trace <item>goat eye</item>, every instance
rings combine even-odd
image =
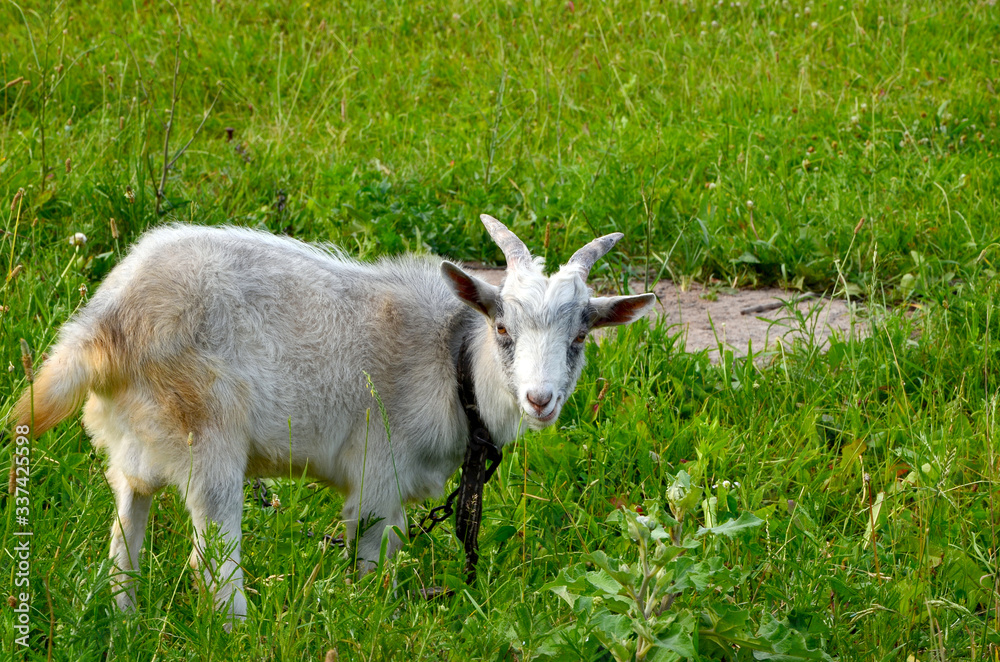
[[[576,337],[573,342],[580,343],[584,343],[587,337],[587,331],[581,331]]]
[[[507,331],[506,327],[502,324],[497,322],[496,327],[496,331],[498,335],[503,336],[507,336]]]

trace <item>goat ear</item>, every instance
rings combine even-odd
[[[592,321],[592,328],[628,324],[645,315],[657,301],[656,295],[650,293],[646,294],[620,297],[601,297],[591,298],[590,302],[596,313]]]
[[[458,298],[473,308],[491,318],[495,317],[496,307],[496,300],[499,292],[498,288],[468,274],[457,266],[447,261],[442,261],[441,270],[443,276]]]

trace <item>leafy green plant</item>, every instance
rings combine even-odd
[[[584,561],[561,572],[558,579],[544,587],[565,600],[577,619],[565,629],[585,629],[592,632],[618,662],[647,660],[668,661],[687,659],[745,659],[744,651],[752,650],[756,659],[831,659],[823,650],[823,636],[797,630],[788,618],[779,621],[767,614],[755,632],[751,609],[737,604],[733,596],[734,589],[747,581],[753,569],[727,563],[722,547],[731,539],[751,533],[764,521],[747,511],[716,525],[694,529],[691,524],[702,497],[702,488],[692,484],[691,477],[681,469],[666,492],[671,515],[664,510],[658,500],[647,500],[640,509],[617,509],[606,520],[616,525],[630,542],[623,554],[614,558],[599,550],[584,555]]]

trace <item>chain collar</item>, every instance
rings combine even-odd
[[[440,522],[455,514],[456,535],[463,544],[466,556],[465,570],[468,584],[475,581],[478,556],[478,534],[481,522],[483,486],[496,471],[502,459],[502,450],[493,440],[487,427],[481,418],[476,397],[471,360],[466,339],[462,344],[457,365],[457,377],[460,400],[467,417],[469,426],[469,439],[462,468],[462,474],[459,486],[449,494],[444,504],[429,511],[417,525],[412,526],[409,533],[411,537],[419,533],[428,533]]]

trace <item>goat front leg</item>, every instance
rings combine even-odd
[[[393,481],[389,482],[390,489],[379,490],[365,485],[366,493],[355,492],[348,496],[342,515],[347,531],[348,548],[354,552],[359,577],[374,570],[379,560],[382,539],[385,528],[394,526],[406,533],[406,516]],[[386,558],[390,558],[400,547],[402,542],[395,533],[390,530]],[[360,517],[360,538],[358,537],[359,529],[359,512],[363,514]],[[356,547],[350,543],[356,542]]]
[[[190,560],[192,568],[201,569],[206,584],[213,593],[216,609],[224,611],[234,618],[245,619],[247,610],[247,604],[243,586],[243,572],[240,565],[241,553],[241,524],[243,507],[242,466],[214,467],[197,466],[191,473],[190,484],[181,488],[187,488],[185,499],[194,525],[194,547]]]

